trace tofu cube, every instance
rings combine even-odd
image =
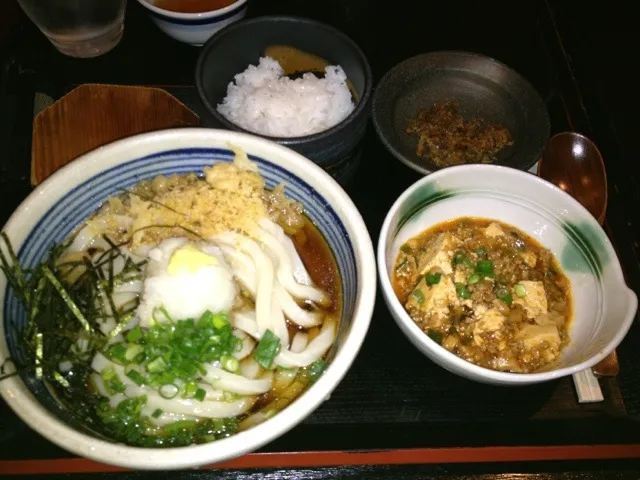
[[[452,274],[452,261],[456,248],[460,245],[460,240],[447,231],[440,234],[430,241],[423,252],[418,257],[418,269],[423,275],[433,270],[438,270],[447,275]]]
[[[425,319],[432,320],[435,325],[441,324],[449,315],[451,306],[459,305],[459,300],[456,294],[455,287],[449,276],[442,276],[440,282],[432,286],[427,285],[424,276],[420,281],[414,290],[409,296],[406,305],[407,310],[411,312],[417,310],[424,314]]]
[[[506,318],[497,308],[492,308],[480,313],[476,310],[476,315],[479,316],[479,320],[475,322],[473,331],[474,337],[474,341],[477,345],[481,345],[483,342],[482,334],[493,334],[500,335],[500,330],[503,328]]]
[[[504,231],[502,229],[497,223],[493,222],[485,229],[485,235],[489,237],[495,237],[504,235]]]
[[[457,283],[466,283],[467,278],[469,275],[466,268],[460,265],[455,268],[454,275],[454,282]]]
[[[547,313],[548,309],[546,294],[542,281],[522,281],[518,283],[523,286],[526,292],[523,297],[518,297],[514,295],[514,303],[519,304],[523,306],[528,317],[530,318],[534,318],[539,315]]]
[[[536,324],[527,324],[518,333],[517,338],[522,340],[525,348],[528,349],[532,349],[537,347],[546,342],[551,348],[559,348],[561,341],[557,327],[553,324],[538,325]]]

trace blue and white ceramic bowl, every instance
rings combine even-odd
[[[466,165],[444,169],[421,179],[404,192],[391,208],[383,224],[378,246],[378,268],[384,298],[391,313],[403,332],[418,349],[437,364],[454,373],[480,382],[505,385],[531,384],[570,375],[591,367],[600,361],[619,345],[633,322],[638,306],[637,296],[626,286],[617,256],[606,234],[587,210],[562,190],[534,175],[506,167],[487,165]],[[571,340],[556,363],[541,373],[519,374],[494,371],[465,361],[430,339],[411,319],[394,293],[391,281],[391,273],[401,245],[421,232],[439,223],[465,216],[495,219],[512,225],[527,233],[553,252],[571,282],[574,314],[569,333]]]
[[[74,453],[105,463],[140,469],[172,469],[193,467],[222,461],[256,449],[286,432],[300,422],[325,400],[342,379],[356,356],[368,330],[376,294],[375,258],[372,243],[360,214],[348,196],[334,180],[317,165],[289,149],[264,139],[241,133],[207,129],[175,129],[145,134],[128,138],[90,152],[59,170],[37,188],[13,214],[3,229],[12,243],[22,264],[29,268],[44,259],[50,246],[63,240],[110,195],[116,194],[142,180],[162,174],[201,172],[205,166],[234,160],[230,145],[244,149],[256,163],[270,188],[284,182],[288,196],[303,203],[307,214],[323,234],[335,256],[343,283],[343,312],[337,340],[329,367],[316,383],[284,410],[260,425],[231,437],[206,444],[181,448],[153,449],[136,448],[110,442],[92,435],[87,426],[76,423],[56,402],[40,382],[30,373],[0,381],[0,392],[12,409],[32,428],[53,442]],[[13,330],[25,322],[25,316],[7,285],[4,275],[0,274],[0,364],[8,357],[22,358]]]
[[[238,0],[226,7],[216,10],[199,13],[180,13],[159,8],[154,5],[148,0],[138,0],[148,11],[153,22],[165,33],[176,40],[196,46],[201,46],[215,33],[222,28],[245,17],[249,0]]]

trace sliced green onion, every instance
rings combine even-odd
[[[513,299],[508,289],[502,286],[497,288],[495,293],[497,298],[503,301],[508,305],[512,305]]]
[[[113,365],[109,365],[101,371],[101,376],[104,382],[105,387],[111,394],[116,393],[121,393],[125,391],[126,387],[122,383],[117,375],[116,371]]]
[[[419,289],[417,289],[413,291],[411,295],[415,299],[418,304],[422,304],[425,300],[424,293]]]
[[[493,266],[493,262],[490,260],[485,259],[478,261],[478,262],[476,266],[476,272],[479,273],[483,275],[490,275],[494,273]]]
[[[466,265],[467,267],[474,268],[474,263],[461,251],[457,251],[454,255],[453,262],[453,266],[457,265],[462,264]]]
[[[107,356],[112,360],[122,364],[126,363],[126,355],[127,349],[122,343],[118,343],[113,345],[109,348],[107,352]]]
[[[171,399],[175,398],[178,394],[179,393],[179,389],[176,385],[172,384],[166,384],[161,386],[159,390],[159,394],[164,398],[167,399]]]
[[[204,400],[206,396],[206,392],[204,389],[200,388],[198,388],[195,393],[194,396],[195,399],[199,401],[203,401]]]
[[[141,339],[143,336],[143,332],[140,326],[136,326],[128,332],[126,338],[128,342],[134,343]]]
[[[262,337],[254,351],[254,358],[263,368],[267,369],[271,368],[272,364],[280,349],[280,340],[274,333],[267,329],[264,333]]]
[[[197,422],[193,420],[181,420],[165,425],[163,428],[164,431],[169,434],[175,434],[181,431],[181,430],[185,430],[190,429],[197,426]]]
[[[131,361],[135,359],[138,355],[144,351],[144,347],[140,345],[136,344],[132,344],[127,347],[124,356],[127,361]]]
[[[156,373],[162,372],[166,370],[167,369],[167,365],[165,361],[164,361],[162,357],[158,357],[153,360],[147,364],[147,368],[149,372]]]
[[[438,271],[434,273],[430,273],[425,276],[425,280],[427,284],[431,286],[439,283],[441,279],[441,275]]]
[[[526,288],[524,285],[520,284],[516,284],[514,288],[514,291],[517,297],[522,297],[526,296],[527,292],[526,293]]]
[[[125,374],[131,371],[135,371],[140,372],[142,371],[140,366],[136,364],[130,363],[131,364],[127,364],[124,368]]]
[[[221,312],[214,314],[207,312],[198,319],[187,319],[163,323],[156,323],[148,328],[135,328],[126,333],[127,341],[110,346],[105,350],[105,354],[113,361],[125,366],[125,375],[138,385],[142,384],[159,389],[166,385],[180,385],[178,393],[186,398],[193,398],[198,388],[196,379],[206,374],[205,364],[209,363],[220,362],[221,368],[234,373],[239,370],[239,362],[233,355],[235,351],[242,348],[242,341],[235,336],[227,313]],[[262,348],[254,350],[254,356],[266,365],[272,363],[279,350],[279,339],[269,331],[265,336]],[[154,314],[168,318],[168,314],[158,307]],[[116,390],[121,388],[115,384]],[[109,371],[104,373],[109,376]]]
[[[219,330],[230,324],[229,323],[228,316],[224,313],[218,313],[213,316],[213,327]]]
[[[319,359],[310,365],[308,373],[310,378],[311,382],[316,382],[322,374],[326,368],[327,363],[324,359]]]
[[[126,389],[125,385],[118,379],[120,378],[114,378],[109,381],[110,382],[105,383],[105,386],[113,392],[120,393],[124,393]]]
[[[166,372],[161,372],[163,373],[153,375],[150,379],[148,383],[155,387],[159,387],[166,384],[169,384],[174,381],[175,377],[172,373]]]
[[[180,346],[182,351],[188,354],[193,354],[197,353],[199,349],[198,348],[195,343],[193,338],[189,337],[183,337],[180,342]]]
[[[440,345],[442,343],[443,337],[442,333],[438,331],[433,329],[429,329],[427,332],[428,337],[432,339],[432,340]]]
[[[457,283],[455,286],[457,296],[462,299],[470,299],[471,297],[471,293],[467,287],[467,286],[461,283]]]
[[[101,376],[104,381],[108,381],[117,376],[115,369],[113,365],[109,365],[102,369],[100,373]]]
[[[163,413],[163,410],[158,408],[153,412],[151,416],[156,419],[160,417]]]
[[[224,369],[230,372],[234,372],[238,371],[239,367],[239,363],[237,359],[235,357],[231,356],[226,356],[226,355],[222,357],[220,361],[223,368]]]
[[[198,388],[197,384],[194,382],[190,382],[180,387],[180,390],[183,391],[183,398],[191,398],[196,392]]]
[[[199,319],[197,323],[198,327],[201,328],[205,328],[211,326],[213,326],[213,314],[208,310],[206,310]]]
[[[472,285],[477,283],[481,280],[481,276],[479,274],[475,273],[468,277],[467,282],[468,285]]]
[[[139,372],[133,369],[132,369],[125,373],[127,376],[129,378],[135,383],[139,386],[144,384],[145,383],[145,379],[143,375]]]
[[[197,363],[192,361],[183,361],[182,364],[182,369],[186,374],[187,377],[194,377],[197,373],[206,374],[206,370]]]

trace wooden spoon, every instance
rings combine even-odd
[[[554,135],[549,141],[543,156],[538,165],[538,175],[554,184],[572,196],[586,208],[596,219],[602,225],[604,221],[607,207],[607,183],[605,167],[601,154],[595,144],[585,136],[574,132],[565,132]]]
[[[606,172],[603,159],[596,145],[589,138],[574,132],[564,132],[555,135],[549,141],[543,156],[538,165],[538,175],[556,185],[579,201],[596,219],[602,225],[605,218],[607,206],[607,183]],[[602,376],[616,376],[620,371],[615,350],[592,368],[594,374]]]

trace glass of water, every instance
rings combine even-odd
[[[122,36],[124,27],[124,18],[127,0],[17,0],[22,8],[29,17],[59,51],[72,57],[87,58],[98,56],[108,52],[118,44]]]

